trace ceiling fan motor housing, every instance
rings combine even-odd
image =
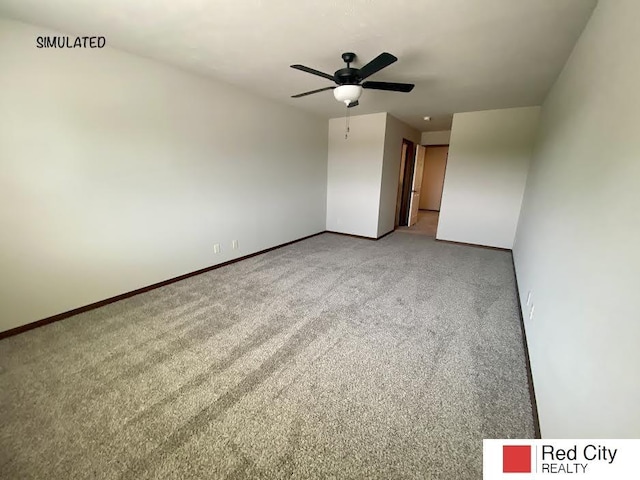
[[[341,55],[343,60],[347,65],[347,67],[340,69],[335,72],[334,77],[335,82],[339,85],[350,84],[358,84],[362,79],[359,75],[359,69],[351,68],[350,64],[355,60],[356,54],[352,52],[346,52]]]
[[[351,84],[358,84],[361,80],[358,74],[359,70],[354,68],[347,67],[336,71],[334,75],[335,81],[338,85]]]

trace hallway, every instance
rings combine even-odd
[[[437,230],[439,214],[439,211],[423,210],[418,210],[418,220],[416,224],[410,227],[402,226],[397,228],[396,232],[406,233],[410,233],[428,236],[429,237],[435,238]]]

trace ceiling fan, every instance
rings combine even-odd
[[[332,86],[306,92],[291,96],[297,98],[329,90],[334,90],[334,96],[337,100],[346,104],[348,108],[357,106],[363,89],[370,89],[410,93],[415,84],[369,81],[361,82],[370,76],[387,67],[398,60],[394,55],[386,52],[382,53],[360,69],[352,68],[350,64],[356,59],[356,53],[347,52],[342,54],[342,58],[347,66],[338,70],[332,75],[299,64],[291,65],[292,68],[319,76],[335,82],[338,86]]]

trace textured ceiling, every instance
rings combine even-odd
[[[452,113],[540,104],[556,78],[595,6],[596,0],[297,0],[0,0],[0,15],[74,34],[105,36],[109,45],[213,77],[328,118],[344,115],[344,106],[333,99],[331,91],[297,99],[288,98],[293,94],[331,85],[330,81],[289,68],[290,64],[299,63],[330,73],[344,66],[340,57],[341,52],[352,51],[358,55],[357,67],[384,51],[395,54],[400,60],[368,80],[416,83],[416,88],[409,94],[365,90],[354,114],[387,111],[422,131],[449,128]],[[423,121],[425,114],[433,117],[431,122]]]

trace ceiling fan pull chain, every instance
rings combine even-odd
[[[348,137],[349,129],[350,111],[347,105],[346,111],[346,115],[345,132],[345,141]]]

